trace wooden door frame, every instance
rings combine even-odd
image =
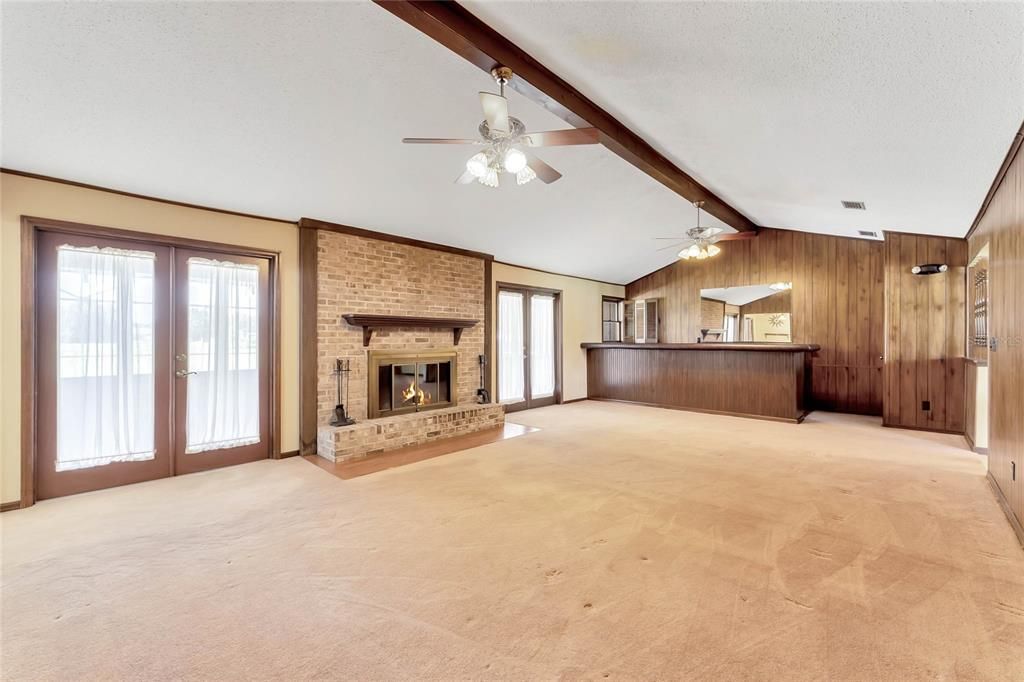
[[[501,291],[512,291],[523,295],[524,315],[524,344],[529,345],[530,324],[528,306],[530,294],[552,295],[555,299],[554,312],[555,336],[554,340],[555,372],[554,404],[563,404],[562,378],[563,368],[563,341],[562,290],[507,282],[497,281],[495,285],[494,296],[496,300]],[[500,386],[500,369],[496,366],[499,359],[497,332],[499,321],[498,306],[494,305],[495,333],[495,387],[494,402],[499,404]],[[524,358],[524,398],[522,406],[517,403],[515,407],[505,406],[506,412],[511,412],[530,409],[530,389],[529,372]]]
[[[120,239],[175,248],[193,248],[230,255],[266,258],[269,266],[270,298],[269,304],[271,336],[269,340],[270,360],[270,411],[269,434],[271,459],[281,459],[281,323],[280,252],[270,250],[146,232],[23,215],[21,219],[21,391],[23,399],[21,417],[21,484],[20,509],[32,506],[36,500],[38,393],[37,368],[37,280],[40,274],[37,265],[37,240],[41,232],[54,232],[111,239]]]

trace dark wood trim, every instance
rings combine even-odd
[[[752,351],[756,352],[811,353],[819,351],[821,347],[817,344],[806,344],[763,342],[714,342],[692,343],[637,343],[615,342],[584,342],[579,345],[583,349],[622,349],[645,350],[712,351]]]
[[[299,430],[299,454],[315,454],[316,450],[317,428],[318,338],[317,330],[318,254],[318,239],[319,231],[315,229],[299,229],[299,257],[300,298],[299,389],[300,417]]]
[[[601,295],[601,342],[620,342],[624,341],[626,331],[624,297]],[[604,312],[604,304],[609,303],[624,304],[620,306],[621,319],[617,320],[606,320]],[[605,334],[604,325],[608,322],[617,322],[619,330],[618,333],[619,339],[615,341],[609,341],[605,339]]]
[[[756,230],[755,224],[745,216],[662,155],[638,135],[524,51],[455,2],[394,1],[377,0],[377,4],[489,74],[494,65],[502,65],[511,68],[514,74],[508,86],[575,127],[597,127],[600,132],[600,142],[614,153],[689,201],[704,200],[704,209],[738,231]]]
[[[192,248],[221,253],[267,259],[270,277],[271,315],[271,336],[270,343],[271,383],[269,436],[271,457],[279,456],[281,429],[281,357],[280,252],[139,231],[22,215],[21,247],[22,251],[21,296],[21,384],[23,397],[21,427],[21,508],[32,506],[36,500],[36,434],[38,414],[38,396],[36,362],[37,348],[36,320],[37,240],[41,232],[55,232],[112,239],[122,239],[176,248]]]
[[[533,267],[508,262],[495,259],[495,263],[510,267],[533,271],[549,275],[574,279],[588,281],[603,285],[619,287],[624,287],[624,284],[605,281],[587,277],[556,272]]]
[[[300,455],[300,451],[298,449],[280,453],[278,459],[285,459],[298,456]]]
[[[883,420],[882,426],[886,428],[893,428],[917,431],[953,435],[965,436],[964,431],[949,430],[937,428],[933,428],[889,423]]]
[[[283,357],[282,346],[282,299],[280,261],[277,257],[270,259],[269,267],[270,291],[270,311],[273,316],[271,329],[270,346],[271,359],[270,374],[270,388],[271,394],[269,427],[271,447],[271,458],[282,459],[282,361]]]
[[[389,242],[487,260],[493,260],[493,255],[452,246],[356,227],[303,217],[298,222],[299,230],[323,230],[353,236]]]
[[[1024,123],[1023,121],[1016,134],[1012,139],[1006,155],[1003,160],[971,226],[967,232],[964,238],[969,239],[974,233],[987,211],[1007,172],[1012,164],[1024,141]]]
[[[1022,548],[1024,548],[1024,527],[1016,517],[1009,502],[1008,502],[990,470],[986,477],[989,483],[998,504],[1004,513]]]
[[[494,327],[494,300],[495,290],[493,286],[493,260],[484,260],[484,349],[483,353],[486,363],[482,369],[483,377],[483,385],[489,398],[489,402],[497,402],[492,389],[492,368],[491,364],[494,360],[492,350]]]
[[[788,418],[728,411],[720,411],[691,407],[683,407],[657,403],[652,403],[600,397],[589,397],[581,400],[589,400],[594,401],[626,404],[703,414],[726,416],[794,424],[802,423],[811,410],[806,410],[797,418]]]
[[[458,346],[463,330],[477,325],[479,320],[449,318],[435,318],[411,316],[386,315],[345,314],[341,316],[348,325],[363,328],[363,347],[369,346],[373,330],[377,329],[399,327],[407,327],[441,329],[451,329],[453,333],[453,345]]]
[[[252,214],[156,197],[65,179],[8,168],[0,168],[1,173],[81,188],[115,194],[131,198],[146,200],[187,208],[213,212],[247,218],[284,223],[295,227],[297,221]]]
[[[589,399],[586,397],[582,397],[580,398],[571,399],[567,400],[563,400],[561,404],[569,404],[587,401]]]
[[[496,288],[524,291],[529,291],[537,293],[556,295],[562,295],[564,290],[552,288],[536,286],[518,283],[502,281],[495,282]]]
[[[21,246],[22,250],[21,271],[21,430],[20,438],[21,468],[20,507],[29,507],[35,503],[35,470],[37,405],[36,356],[36,245],[38,234],[32,219],[23,216],[21,220]]]
[[[30,216],[23,216],[23,221],[29,220],[35,230],[60,232],[70,234],[145,242],[178,248],[194,248],[234,255],[275,259],[279,258],[280,251],[241,246],[224,243],[147,232],[138,230],[101,226]]]
[[[0,513],[11,511],[22,508],[21,501],[13,501],[0,504]]]

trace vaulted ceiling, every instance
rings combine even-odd
[[[611,281],[626,282],[673,260],[652,237],[679,234],[694,223],[694,210],[686,201],[601,146],[544,149],[538,154],[566,175],[554,185],[455,186],[470,148],[402,146],[402,136],[472,137],[481,118],[476,92],[494,88],[485,73],[371,3],[6,3],[2,5],[2,166],[150,195],[289,219],[307,216],[494,253],[502,261]],[[532,3],[468,3],[468,7],[758,224],[840,234],[863,228],[961,235],[967,230],[1024,112],[1024,5],[993,5]],[[535,131],[568,127],[562,120],[516,93],[510,93],[511,112]],[[869,210],[856,213],[838,208],[841,199],[864,200]]]

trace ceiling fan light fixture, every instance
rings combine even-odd
[[[483,152],[479,152],[470,158],[466,163],[467,170],[475,177],[481,179],[488,175],[489,165],[489,161],[487,157]]]
[[[478,181],[485,186],[490,187],[497,188],[499,184],[497,171],[493,168],[488,168],[483,176],[479,177]]]
[[[527,165],[527,159],[524,153],[519,150],[514,148],[509,148],[504,155],[503,163],[505,170],[511,173],[518,173],[524,169]]]
[[[722,249],[714,244],[711,244],[707,246],[708,257],[712,257],[719,254]]]
[[[678,256],[682,259],[687,260],[691,258],[695,258],[699,257],[701,250],[697,244],[694,244],[679,252]]]
[[[522,185],[526,184],[536,178],[537,176],[533,169],[528,166],[525,166],[516,173],[517,184]]]

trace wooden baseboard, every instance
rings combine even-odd
[[[10,511],[21,508],[21,504],[20,500],[0,504],[0,513]]]
[[[888,423],[883,421],[882,426],[888,428],[894,428],[917,431],[935,433],[940,433],[944,434],[965,436],[965,432],[963,431],[950,430],[926,427],[911,426]]]
[[[810,412],[805,411],[795,418],[789,418],[733,412],[659,404],[608,398],[588,397],[587,400],[636,405],[688,412],[746,418],[783,423],[800,424]]]
[[[560,404],[568,404],[586,401],[589,398],[583,397],[582,398],[578,398],[566,400],[565,400]]]
[[[278,459],[283,459],[297,456],[300,454],[299,450],[293,450],[291,451],[283,452],[279,455]]]
[[[1022,548],[1024,548],[1024,528],[1020,519],[1017,519],[998,484],[990,472],[986,476],[998,503],[1002,509],[1015,533]]]

